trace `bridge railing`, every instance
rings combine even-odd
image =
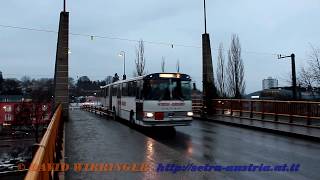
[[[303,122],[299,121],[300,124],[311,125],[311,120],[320,120],[320,102],[298,101],[288,101],[266,100],[257,100],[235,99],[214,99],[213,102],[214,111],[219,114],[229,116],[243,116],[247,115],[250,118],[256,118],[258,115],[263,121],[268,115],[268,119],[273,118],[274,121],[278,121],[280,117],[284,117],[288,118],[288,123],[293,123],[293,118],[305,120]],[[199,109],[199,103],[203,101],[199,100],[192,100],[197,103],[195,103],[195,108]]]
[[[192,107],[193,113],[197,114],[201,114],[203,104],[202,99],[197,99],[193,98],[192,101]]]
[[[27,180],[36,180],[40,179],[42,180],[53,179],[54,171],[46,170],[40,170],[41,166],[42,165],[46,165],[50,163],[55,163],[59,156],[59,139],[61,139],[62,116],[61,115],[62,111],[62,107],[63,106],[59,105],[55,112],[47,129],[39,145],[35,155],[30,166],[27,174],[25,178]]]

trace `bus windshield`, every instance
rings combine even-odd
[[[169,79],[151,80],[145,80],[144,82],[143,91],[144,99],[147,100],[191,100],[191,85],[190,81],[183,80],[177,79],[173,79],[167,78]]]

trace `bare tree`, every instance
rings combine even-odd
[[[162,56],[161,67],[161,71],[164,72],[165,72],[165,57]]]
[[[240,43],[239,38],[235,33],[232,37],[231,46],[228,52],[228,64],[227,68],[228,84],[227,83],[228,88],[228,92],[231,97],[237,98],[241,98],[245,91],[244,69],[244,66],[243,61],[241,57],[241,47]]]
[[[313,72],[304,68],[306,67],[302,67],[299,72],[298,75],[298,83],[302,86],[307,88],[311,90],[314,85],[315,81],[315,79],[312,73]]]
[[[288,71],[286,72],[282,72],[280,76],[278,78],[282,85],[285,86],[292,86],[292,73]],[[298,84],[300,83],[298,82],[297,82]]]
[[[27,76],[23,76],[20,81],[21,81],[21,85],[23,93],[29,92],[31,90],[32,84],[31,78]]]
[[[311,49],[311,52],[309,52],[308,63],[309,64],[305,67],[302,67],[299,71],[297,77],[298,84],[299,84],[304,87],[313,87],[317,85],[320,85],[320,49],[318,48],[316,48],[312,45],[310,45]],[[291,86],[292,82],[292,80],[291,73],[287,73],[283,75],[282,80],[289,86]]]
[[[225,58],[223,50],[223,45],[224,44],[220,43],[218,51],[218,57],[216,73],[217,83],[218,90],[221,97],[226,97],[225,82]]]
[[[319,85],[320,83],[320,48],[316,48],[312,45],[310,45],[312,50],[309,56],[309,65],[312,72],[314,78]]]
[[[144,75],[145,71],[144,73],[145,67],[145,63],[146,61],[144,55],[144,44],[143,40],[140,40],[138,43],[138,47],[136,47],[136,60],[135,58],[136,72],[138,76],[140,76]]]
[[[111,84],[113,79],[113,77],[111,76],[107,76],[104,81],[107,83],[105,84]]]

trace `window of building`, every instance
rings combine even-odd
[[[48,106],[46,105],[42,105],[42,111],[47,111],[48,110]]]
[[[7,105],[3,107],[5,112],[11,112],[12,110],[12,106],[11,105]]]
[[[43,117],[43,120],[50,120],[50,115],[49,114],[45,114]]]
[[[5,114],[5,121],[12,121],[12,117],[11,114]]]

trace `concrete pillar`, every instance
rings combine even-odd
[[[57,44],[56,59],[55,65],[54,86],[55,90],[54,91],[54,95],[55,105],[62,104],[63,113],[62,115],[66,118],[68,117],[69,109],[69,102],[68,81],[68,54],[69,48],[68,43],[69,37],[68,39],[69,33],[69,12],[64,12],[64,11],[60,13],[60,17],[59,28]]]
[[[203,67],[203,102],[204,108],[208,109],[206,113],[210,114],[213,112],[212,107],[212,99],[216,97],[216,90],[214,84],[213,70],[212,59],[211,51],[210,40],[209,34],[205,33],[206,34],[202,34],[202,47]]]

